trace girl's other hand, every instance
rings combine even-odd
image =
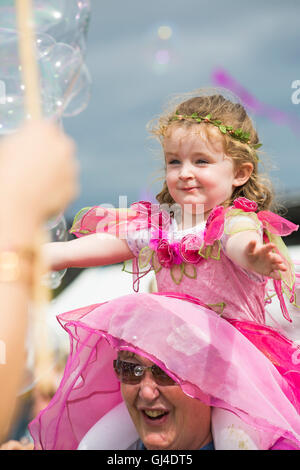
[[[268,276],[276,280],[281,280],[279,271],[287,271],[287,268],[284,262],[284,260],[279,253],[275,252],[276,248],[276,245],[272,243],[268,243],[264,245],[260,245],[255,241],[250,241],[246,249],[246,256],[248,264],[250,270],[263,275]]]

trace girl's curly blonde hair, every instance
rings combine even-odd
[[[255,201],[258,205],[258,210],[266,210],[274,205],[274,195],[271,182],[267,177],[258,174],[258,151],[251,146],[259,143],[259,138],[251,120],[243,106],[239,103],[232,102],[220,94],[210,94],[212,95],[194,96],[178,104],[171,103],[171,107],[163,114],[148,124],[148,128],[153,136],[157,138],[162,145],[167,132],[176,127],[183,127],[200,126],[204,128],[207,133],[209,138],[210,131],[213,125],[208,123],[201,123],[199,124],[192,120],[173,120],[174,116],[181,115],[185,115],[190,116],[195,113],[201,116],[211,115],[212,119],[221,121],[226,126],[231,126],[235,129],[242,129],[243,132],[249,133],[249,144],[244,143],[231,137],[228,133],[224,134],[220,133],[221,138],[223,138],[225,154],[233,159],[235,169],[238,169],[240,165],[246,162],[252,163],[253,167],[253,171],[248,181],[243,185],[234,189],[233,193],[230,200],[223,202],[225,206],[231,205],[234,199],[242,197]],[[160,204],[167,204],[171,205],[175,203],[168,190],[166,182],[164,182],[163,188],[156,197]]]

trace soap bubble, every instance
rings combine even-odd
[[[65,105],[63,113],[63,117],[70,117],[75,116],[82,112],[87,106],[90,99],[90,93],[91,79],[89,71],[86,64],[82,64],[77,76],[76,80],[69,92],[66,98]]]
[[[40,66],[41,90],[44,113],[50,116],[73,116],[79,114],[86,106],[89,100],[90,80],[89,74],[84,62],[81,51],[63,43],[57,43],[39,60]],[[76,97],[76,103],[72,102]]]
[[[170,39],[173,33],[172,28],[169,26],[160,26],[158,29],[157,33],[159,38],[165,40],[166,40]]]
[[[65,116],[73,116],[79,114],[87,105],[89,100],[91,79],[82,54],[80,48],[75,48],[67,44],[56,42],[49,34],[40,33],[36,35],[37,57],[40,72],[41,100],[43,115],[50,118],[59,119]],[[0,29],[0,81],[1,85],[0,116],[0,135],[9,133],[17,129],[22,122],[31,116],[26,115],[24,103],[25,99],[25,88],[22,76],[22,70],[19,62],[18,47],[18,35],[15,31]]]
[[[34,367],[36,356],[36,352],[34,346],[33,328],[28,328],[27,337],[25,342],[26,356],[26,361],[24,373],[19,393],[20,396],[30,391],[39,381],[41,377],[35,377],[34,371]],[[54,369],[57,361],[57,356],[66,351],[66,344],[59,335],[59,331],[56,327],[52,317],[47,315],[46,321],[47,325],[49,346],[53,355],[49,368]],[[45,230],[51,242],[62,242],[67,240],[67,227],[65,218],[63,214],[60,214],[47,221],[45,225]],[[60,271],[51,271],[42,277],[42,284],[51,289],[56,289],[61,283],[61,281],[66,272],[66,268]],[[51,372],[49,371],[44,371],[44,373]]]
[[[153,72],[158,75],[162,75],[170,72],[174,73],[180,62],[180,48],[178,43],[179,39],[175,26],[163,24],[157,24],[150,27],[148,31],[145,34],[143,43],[144,43],[143,59],[147,67]]]
[[[62,242],[67,241],[67,227],[65,218],[62,213],[56,217],[48,221],[45,228],[48,234],[50,242]],[[67,270],[65,269],[58,271],[52,271],[45,275],[42,281],[45,285],[51,289],[56,289],[61,283],[61,281]]]
[[[40,73],[42,110],[45,117],[59,119],[76,115],[85,109],[89,101],[91,80],[90,75],[84,60],[86,45],[86,37],[91,11],[90,0],[34,0],[33,4],[34,24],[35,22],[37,56]],[[25,88],[22,77],[22,72],[19,60],[18,35],[17,30],[15,0],[1,0],[0,7],[0,136],[16,130],[25,119],[30,118],[25,111]]]
[[[36,31],[40,33],[46,33],[53,37],[58,42],[62,42],[70,45],[74,47],[85,48],[84,39],[88,28],[91,10],[91,4],[90,0],[33,0],[33,16]],[[15,0],[1,0],[0,9],[0,28],[17,30],[16,15]]]

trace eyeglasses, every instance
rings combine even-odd
[[[114,370],[120,382],[127,384],[138,384],[142,379],[144,375],[146,370],[150,370],[157,385],[165,386],[170,385],[174,385],[177,383],[160,368],[155,364],[151,366],[146,366],[117,359],[113,361]]]

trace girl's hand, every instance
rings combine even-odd
[[[268,243],[264,245],[257,243],[257,241],[250,241],[246,248],[246,256],[247,262],[249,269],[255,272],[272,278],[280,281],[280,273],[277,271],[287,271],[287,268],[281,255],[274,251],[272,251],[276,249],[276,245],[272,243]]]

